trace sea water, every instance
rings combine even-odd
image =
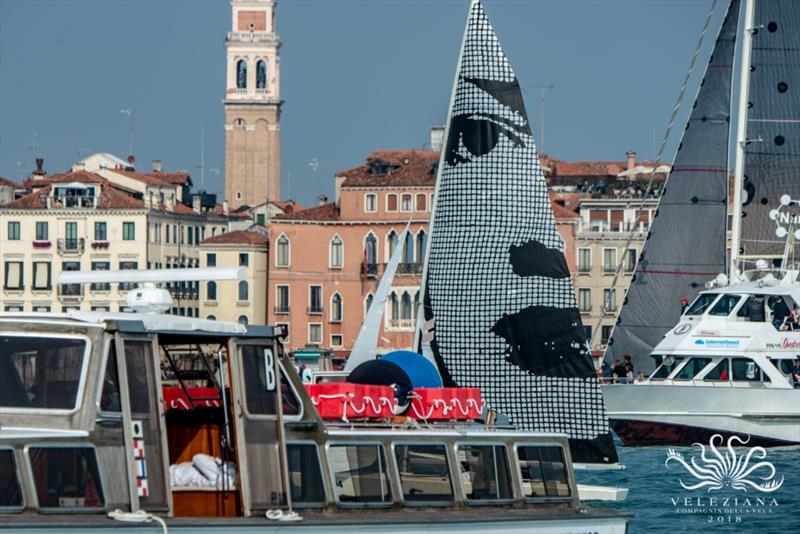
[[[618,447],[619,460],[626,468],[621,471],[578,471],[578,483],[607,485],[629,488],[627,501],[612,503],[585,503],[592,507],[606,507],[635,514],[630,523],[629,532],[635,534],[651,532],[677,534],[699,532],[752,532],[760,534],[800,534],[800,447],[766,449],[764,459],[759,451],[754,451],[748,460],[747,456],[751,449],[745,446],[734,448],[735,455],[731,454],[724,443],[716,449],[722,457],[716,456],[707,443],[705,456],[709,461],[703,460],[699,446],[671,448],[695,471],[691,472],[675,459],[667,461],[670,455],[668,447]],[[772,480],[773,485],[781,485],[772,491],[764,491],[750,487],[743,479],[760,485]],[[732,460],[738,466],[739,480],[738,489],[730,485],[736,480],[735,470],[722,467]],[[707,481],[707,486],[692,490],[685,489],[680,483],[690,487]],[[718,462],[716,469],[711,466],[715,458]],[[716,489],[720,477],[723,488]],[[726,480],[725,474],[735,476]],[[771,470],[769,464],[774,468],[774,477]]]

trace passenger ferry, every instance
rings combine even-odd
[[[524,432],[480,424],[426,424],[408,420],[355,424],[324,424],[281,345],[281,328],[212,321],[152,313],[69,312],[65,313],[0,313],[0,519],[4,534],[35,531],[104,532],[124,526],[134,532],[274,532],[291,527],[316,532],[465,532],[626,533],[627,515],[612,511],[586,509],[580,503],[566,435]],[[178,477],[180,470],[206,459],[204,477]],[[134,299],[145,291],[130,291]]]
[[[774,311],[776,304],[792,311],[800,302],[800,282],[797,270],[774,271],[764,268],[745,274],[745,281],[728,285],[725,276],[718,277],[712,288],[701,292],[651,354],[658,365],[644,385],[612,384],[602,385],[611,425],[625,445],[686,445],[695,442],[707,442],[712,434],[751,436],[748,445],[776,446],[800,444],[800,389],[795,387],[791,372],[794,360],[800,355],[800,328],[792,317],[777,318]]]

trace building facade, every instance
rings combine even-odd
[[[227,60],[225,103],[225,198],[233,210],[244,205],[255,206],[271,200],[280,200],[280,115],[281,111],[279,50],[281,42],[275,32],[275,0],[231,0],[232,18],[232,31],[228,33],[225,41]]]

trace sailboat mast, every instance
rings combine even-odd
[[[740,247],[741,227],[741,214],[745,148],[747,141],[747,110],[749,91],[754,11],[754,0],[743,0],[742,7],[742,25],[743,29],[741,43],[742,51],[739,72],[739,89],[735,138],[734,189],[732,212],[730,265],[729,276],[731,280],[735,280],[737,273],[737,265]]]

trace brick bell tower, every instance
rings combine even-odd
[[[275,30],[275,0],[231,0],[232,16],[232,31],[228,33],[225,44],[227,56],[226,92],[224,100],[225,116],[225,197],[231,208],[247,205],[254,206],[269,200],[280,200],[280,114],[282,102],[280,98],[280,64],[278,52],[281,44]]]

